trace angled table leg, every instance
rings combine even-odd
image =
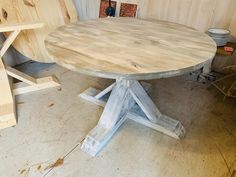
[[[115,133],[124,121],[128,118],[141,124],[158,131],[163,133],[174,138],[178,139],[182,138],[185,134],[185,130],[180,122],[162,114],[161,113],[152,101],[148,95],[145,90],[139,82],[135,80],[121,80],[112,85],[101,92],[95,89],[91,88],[80,94],[81,97],[87,100],[95,103],[102,106],[105,106],[104,111],[96,127],[90,131],[86,137],[84,142],[81,148],[86,152],[93,156],[95,156],[102,149]],[[111,91],[110,98],[109,95],[109,91]],[[106,104],[107,97],[108,99]]]
[[[138,107],[134,108],[132,112],[130,113],[128,117],[133,120],[144,125],[154,129],[165,134],[174,138],[179,139],[184,136],[185,132],[184,128],[180,122],[162,114],[161,113],[147,94],[143,88],[139,83],[138,81],[134,81],[134,82],[130,87],[130,92],[135,100],[138,106]],[[141,112],[142,110],[145,116],[139,116],[142,115],[138,112]],[[133,114],[131,113],[136,113],[137,114]]]
[[[133,99],[131,99],[131,95],[128,90],[128,87],[126,86],[127,82],[118,82],[114,87],[112,91],[108,101],[105,107],[102,115],[96,127],[90,131],[88,135],[87,135],[83,144],[81,148],[90,155],[95,156],[106,144],[126,119],[126,114],[127,112],[135,103]]]

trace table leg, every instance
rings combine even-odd
[[[84,151],[93,156],[95,156],[106,144],[111,138],[126,119],[128,118],[165,134],[178,139],[184,136],[185,132],[184,128],[180,122],[169,117],[161,114],[158,109],[147,94],[145,90],[139,82],[135,80],[122,80],[117,82],[101,92],[95,89],[91,89],[91,88],[80,95],[83,98],[105,107],[101,117],[96,127],[90,131],[81,147]],[[111,92],[110,97],[109,94],[110,90]],[[107,104],[106,101],[107,97],[108,99]]]
[[[130,108],[134,106],[135,102],[132,98],[127,85],[129,83],[126,81],[121,81],[116,83],[113,89],[99,121],[96,127],[90,131],[88,135],[87,135],[83,144],[81,148],[86,152],[93,156],[95,156],[105,145],[110,139],[113,135],[126,119],[126,115]]]

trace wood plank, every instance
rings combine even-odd
[[[32,29],[41,28],[46,24],[42,23],[22,23],[18,24],[16,23],[12,24],[10,23],[8,24],[1,24],[0,27],[0,32],[7,32],[12,31],[27,30]]]
[[[112,91],[113,87],[114,89],[115,83],[114,83],[108,87],[101,92],[96,95],[95,98],[98,99],[102,98],[102,97],[111,91]]]
[[[118,82],[113,89],[106,105],[99,121],[96,127],[92,129],[86,137],[81,147],[82,150],[91,155],[94,156],[103,148],[127,118],[126,117],[127,112],[135,103],[128,91],[128,88],[126,84],[126,81],[122,82]]]
[[[108,87],[104,90],[102,91],[91,87],[86,90],[80,94],[79,95],[82,99],[86,100],[100,106],[105,107],[107,101],[110,93],[107,91],[111,88],[112,88],[112,90],[115,85],[115,83],[114,83]],[[149,92],[150,94],[152,85],[146,82],[141,82],[141,84],[144,89],[148,94]]]
[[[18,95],[27,93],[41,90],[49,88],[57,87],[61,86],[60,85],[56,77],[50,76],[49,77],[41,78],[37,79],[36,82],[38,84],[32,85],[30,85],[30,86],[24,83],[18,83],[14,84],[13,89],[13,93],[14,95]]]
[[[15,30],[17,31],[13,31],[7,38],[3,44],[3,45],[0,51],[0,57],[2,58],[5,53],[12,44],[13,42],[16,38],[20,32],[20,30]]]
[[[1,59],[0,60],[0,99],[0,129],[10,127],[16,125],[16,120],[15,105],[14,100],[9,82],[9,80],[3,63]]]
[[[136,102],[140,107],[147,117],[151,122],[156,123],[158,120],[162,115],[160,111],[157,108],[153,102],[147,94],[144,89],[139,83],[138,81],[134,81],[129,88],[129,90],[132,96]]]
[[[83,99],[98,105],[101,106],[105,107],[106,103],[105,101],[104,103],[104,101],[97,98],[96,99],[96,95],[100,93],[101,91],[94,88],[89,88],[83,92],[80,94],[79,93],[79,97],[81,97]]]
[[[7,68],[6,66],[6,70],[7,74],[14,78],[15,78],[28,84],[33,85],[37,84],[37,83],[36,79],[28,75],[13,68],[8,66]]]
[[[185,129],[183,126],[180,122],[169,117],[164,115],[162,115],[157,119],[156,123],[149,121],[148,116],[143,113],[141,113],[142,111],[138,105],[136,105],[128,112],[127,117],[127,118],[132,120],[143,125],[153,129],[157,131],[167,135],[171,137],[176,139],[180,139],[184,137],[185,135]]]
[[[131,98],[131,94],[129,93],[126,81],[123,82],[125,83],[119,82],[117,83],[113,89],[106,105],[99,121],[99,125],[100,124],[109,129],[110,128],[114,127],[114,125],[118,122],[120,118],[124,116],[127,112],[135,103],[135,101]]]
[[[82,150],[92,156],[93,156],[97,155],[108,142],[116,132],[118,129],[124,122],[127,118],[126,116],[123,116],[116,124],[113,128],[108,129],[106,128],[100,124],[93,128],[86,137],[81,147]]]

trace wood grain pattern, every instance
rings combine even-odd
[[[173,23],[162,21],[152,21],[140,20],[133,18],[110,18],[108,19],[101,19],[93,20],[66,25],[59,28],[48,36],[45,42],[47,49],[53,60],[65,67],[75,71],[106,78],[114,78],[127,77],[135,79],[147,79],[165,77],[176,75],[191,71],[203,66],[205,62],[209,62],[214,57],[216,50],[216,45],[214,41],[205,34],[185,26]]]
[[[41,22],[45,23],[45,27],[39,29],[31,30],[27,30],[23,31],[13,43],[14,48],[27,57],[34,60],[42,62],[52,62],[45,49],[44,42],[46,36],[55,29],[60,26],[68,23],[77,21],[77,13],[72,0],[16,0],[12,1],[4,0],[0,0],[0,10],[2,10],[2,13],[0,13],[0,18],[1,24],[17,24],[28,23]]]

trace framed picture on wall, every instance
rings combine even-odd
[[[107,15],[106,11],[109,6],[109,1],[107,0],[101,0],[100,7],[99,17],[102,18],[108,17],[107,16]],[[113,7],[116,11],[116,5],[117,5],[116,1],[111,1],[111,7]]]
[[[136,17],[137,13],[137,4],[121,3],[120,10],[120,15],[118,16],[123,17]]]

